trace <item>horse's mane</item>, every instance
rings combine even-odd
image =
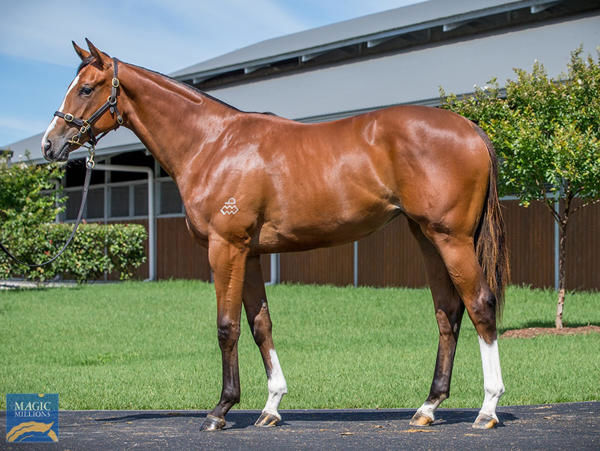
[[[88,56],[90,57],[85,58],[80,64],[77,69],[76,74],[79,74],[80,71],[91,63],[94,59],[94,57],[92,56]]]
[[[198,94],[227,107],[236,111],[251,114],[261,114],[273,116],[278,116],[274,113],[270,112],[264,112],[244,111],[213,96],[193,86],[159,72],[137,65],[129,63],[123,63],[139,69],[161,76],[186,89]],[[78,67],[76,73],[77,74],[84,68],[92,63],[94,59],[93,55],[83,59]]]

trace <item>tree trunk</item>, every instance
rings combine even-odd
[[[561,218],[559,226],[559,284],[557,308],[555,322],[555,326],[558,330],[563,328],[563,320],[562,322],[565,297],[566,273],[566,268],[565,264],[566,260],[566,252],[567,222],[568,216]]]

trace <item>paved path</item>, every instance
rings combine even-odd
[[[178,449],[276,450],[283,449],[480,449],[568,449],[573,450],[600,449],[600,402],[588,402],[533,406],[501,406],[498,411],[502,425],[491,431],[473,430],[470,425],[477,415],[477,409],[439,409],[435,425],[424,428],[413,428],[408,423],[415,409],[349,410],[282,410],[284,424],[275,428],[264,429],[252,426],[260,412],[233,410],[228,416],[228,426],[223,432],[199,433],[199,426],[206,412],[194,411],[60,411],[59,444],[39,444],[35,446],[12,445],[0,440],[0,448],[19,450],[32,449],[48,450],[59,449],[63,450]],[[5,412],[2,412],[2,424],[5,424]]]

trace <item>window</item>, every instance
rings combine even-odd
[[[169,214],[182,213],[183,208],[181,199],[179,193],[178,189],[173,181],[165,181],[160,183],[160,214]]]
[[[134,216],[144,216],[148,215],[148,188],[147,184],[139,184],[134,186]]]
[[[77,216],[80,206],[82,198],[82,191],[70,191],[66,193],[67,197],[65,212],[65,216],[66,220],[76,220]]]
[[[91,219],[104,219],[104,188],[100,188],[98,189],[90,189],[88,193],[87,205],[86,214],[86,218]]]
[[[111,187],[110,191],[111,195],[110,216],[113,217],[124,217],[129,216],[129,186],[119,186],[117,187]]]
[[[108,171],[97,170],[92,172],[92,180],[84,213],[84,218],[96,222],[110,219],[125,220],[129,218],[138,218],[147,217],[149,213],[147,174],[127,171],[123,172],[109,169]],[[173,181],[152,157],[141,151],[134,151],[116,155],[112,155],[106,163],[116,165],[127,165],[160,169],[159,176],[154,179],[155,209],[156,216],[180,216],[184,214],[184,207],[177,187]],[[64,194],[67,198],[65,209],[58,219],[64,221],[75,221],[81,203],[84,178],[83,164],[67,166]]]

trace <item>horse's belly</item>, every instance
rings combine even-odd
[[[401,213],[401,208],[391,205],[386,208],[364,213],[337,215],[333,211],[331,216],[323,215],[312,218],[302,218],[303,220],[275,222],[266,221],[260,231],[257,249],[260,253],[265,253],[298,251],[338,245],[358,240],[379,229]]]

